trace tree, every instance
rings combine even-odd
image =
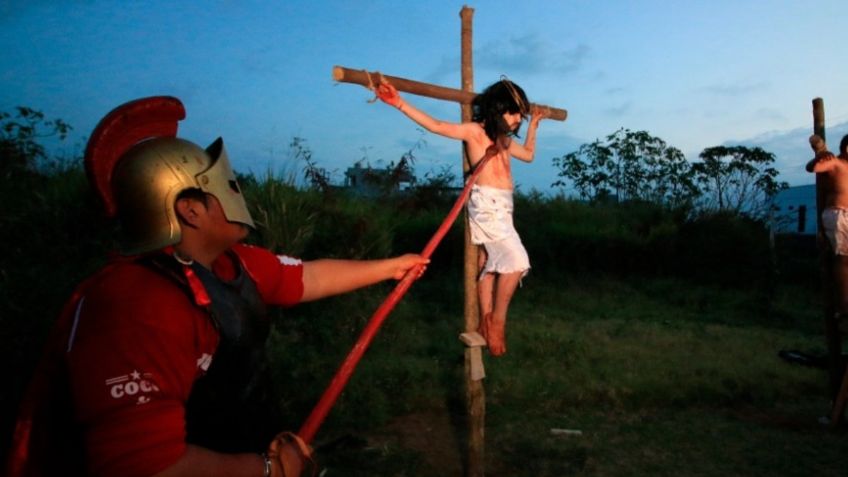
[[[312,159],[312,152],[306,143],[306,139],[295,136],[289,144],[290,154],[295,160],[299,159],[304,161],[305,165],[303,170],[304,178],[309,186],[324,193],[328,193],[331,189],[329,174],[327,170],[318,166],[316,162]]]
[[[560,169],[558,176],[570,181],[583,199],[600,200],[611,198],[617,201],[642,200],[674,207],[688,204],[699,194],[692,179],[690,167],[681,151],[666,144],[662,139],[655,137],[644,131],[632,131],[622,128],[605,138],[604,142],[598,141],[582,145],[578,150],[553,160],[554,165]],[[557,180],[552,186],[567,186],[566,180]]]
[[[6,180],[13,175],[30,172],[42,161],[47,160],[47,154],[43,145],[38,142],[46,138],[56,136],[61,140],[65,139],[68,133],[72,128],[61,119],[46,120],[43,113],[27,107],[17,107],[15,116],[7,112],[0,112],[0,172]]]
[[[598,200],[611,196],[611,178],[608,172],[608,164],[612,155],[612,151],[597,139],[594,143],[580,145],[578,150],[553,159],[553,165],[560,169],[557,175],[570,181],[581,198],[589,200]],[[552,183],[552,187],[566,187],[568,183],[561,179]]]
[[[771,211],[773,197],[782,190],[788,187],[788,183],[777,181],[778,172],[772,165],[775,160],[775,155],[758,147],[751,148],[744,146],[717,146],[704,149],[700,154],[701,161],[691,165],[695,181],[700,185],[702,194],[700,206],[705,210],[730,212],[751,217],[755,219],[766,219]]]

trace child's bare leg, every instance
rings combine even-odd
[[[493,306],[493,294],[495,282],[495,275],[491,273],[487,273],[477,282],[478,292],[478,298],[480,309],[479,327],[478,331],[488,343]]]
[[[837,295],[837,312],[843,315],[848,315],[848,256],[836,255],[833,263],[834,269],[834,278]]]
[[[833,275],[836,298],[835,303],[836,312],[833,325],[829,325],[828,333],[835,333],[835,336],[828,338],[828,349],[833,359],[830,364],[831,382],[831,388],[832,396],[838,396],[843,375],[848,364],[842,354],[843,342],[848,336],[848,256],[835,255],[833,265]]]
[[[515,272],[506,274],[499,274],[495,288],[494,301],[494,306],[491,314],[491,318],[488,322],[488,336],[487,340],[490,353],[494,356],[498,356],[502,355],[506,352],[505,331],[505,326],[509,304],[519,283],[522,276],[523,272]]]
[[[479,311],[480,311],[478,332],[488,341],[488,324],[491,319],[491,315],[493,308],[493,302],[495,274],[487,273],[480,277],[477,284]],[[480,246],[478,256],[478,275],[483,271],[487,258],[485,248]]]

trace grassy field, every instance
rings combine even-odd
[[[704,476],[848,476],[848,436],[816,422],[828,412],[825,372],[784,362],[776,355],[781,348],[823,353],[817,302],[799,303],[799,296],[810,296],[809,290],[780,289],[770,298],[722,288],[690,287],[671,281],[592,278],[584,280],[534,281],[531,275],[516,297],[508,326],[509,351],[504,358],[486,358],[486,476],[632,476],[681,475]],[[461,296],[424,278],[380,333],[315,441],[327,476],[432,476],[461,475],[466,451],[462,373],[462,346],[456,338],[460,325]],[[289,402],[291,414],[305,415],[311,404],[305,396],[322,390],[347,348],[323,354],[303,336],[293,337],[293,327],[277,336],[279,341],[296,340],[305,346],[310,369],[301,372],[307,384],[297,402]],[[351,343],[368,312],[325,319],[340,322],[332,333],[349,333]],[[335,309],[370,305],[350,296]],[[552,429],[580,430],[581,435],[554,435]],[[282,367],[300,367],[290,361]]]
[[[776,354],[784,348],[823,354],[824,345],[814,246],[771,249],[764,226],[724,214],[694,217],[645,204],[592,205],[563,198],[518,197],[516,220],[535,267],[513,302],[507,330],[509,351],[504,358],[486,358],[486,476],[848,476],[848,435],[816,423],[829,409],[826,372],[783,362]],[[462,476],[466,437],[461,326],[461,229],[454,228],[441,245],[428,270],[386,322],[315,440],[324,476]],[[4,254],[0,265],[0,358],[15,365],[1,397],[3,448],[7,445],[20,396],[38,357],[51,322],[76,283],[100,266],[113,246],[114,225],[104,222],[87,190],[81,170],[73,169],[46,177],[31,174],[9,182],[2,195],[8,212],[2,216]],[[418,195],[396,203],[382,204],[295,190],[279,180],[249,182],[246,189],[260,228],[254,242],[307,259],[326,256],[368,258],[421,249],[450,204]],[[287,429],[298,429],[392,283],[359,292],[279,312],[269,347]],[[551,429],[579,430],[581,435],[553,435]]]

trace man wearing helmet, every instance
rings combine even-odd
[[[184,117],[183,105],[173,97],[153,97],[125,104],[107,115],[95,129],[86,152],[86,169],[109,214],[121,219],[123,256],[80,285],[64,309],[49,342],[46,355],[22,405],[7,471],[10,476],[67,474],[139,476],[204,475],[292,477],[300,474],[310,451],[297,436],[278,432],[267,380],[264,344],[270,328],[265,311],[266,305],[292,305],[354,290],[384,280],[401,278],[408,272],[422,271],[428,261],[415,254],[373,261],[331,260],[303,261],[240,243],[254,225],[220,139],[205,150],[176,136],[176,122]]]

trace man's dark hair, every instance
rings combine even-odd
[[[199,188],[193,187],[182,190],[177,196],[175,200],[186,199],[193,199],[201,202],[205,205],[208,205],[208,194]]]
[[[202,190],[198,188],[187,188],[180,192],[176,197],[175,202],[184,199],[188,199],[195,200],[201,202],[204,206],[208,208],[208,194]],[[178,220],[185,225],[189,225],[185,220],[175,208],[175,212]]]
[[[523,89],[516,84],[506,79],[502,79],[486,88],[483,92],[476,96],[472,102],[473,121],[481,123],[487,135],[493,142],[497,142],[499,136],[517,135],[519,127],[512,131],[503,119],[503,113],[520,113],[526,116],[529,112],[529,103]]]
[[[845,157],[848,157],[848,134],[846,134],[841,140],[839,149],[839,153]]]

